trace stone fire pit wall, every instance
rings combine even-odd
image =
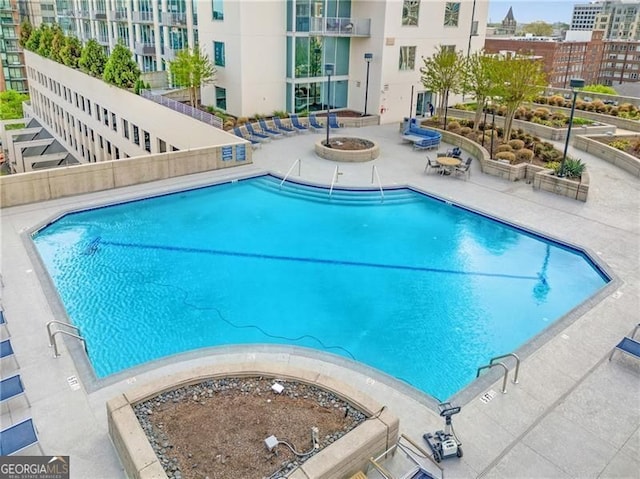
[[[139,479],[161,479],[167,477],[132,409],[136,404],[177,388],[213,379],[228,377],[269,377],[312,385],[335,394],[361,411],[370,418],[338,440],[306,461],[288,477],[295,479],[326,479],[338,477],[349,477],[367,466],[369,458],[377,456],[396,443],[399,431],[399,419],[387,409],[359,390],[356,385],[349,385],[322,374],[281,363],[251,363],[220,364],[204,366],[153,381],[117,396],[107,402],[107,412],[109,433],[122,462],[128,477]]]

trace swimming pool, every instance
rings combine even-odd
[[[386,190],[383,203],[379,192],[334,191],[330,200],[326,189],[286,183],[281,190],[275,177],[266,176],[69,214],[33,234],[34,243],[58,291],[68,315],[87,341],[89,357],[97,376],[104,377],[145,362],[197,348],[230,344],[275,343],[310,347],[354,359],[399,378],[439,399],[446,399],[472,381],[477,368],[496,355],[512,352],[601,288],[609,279],[581,252],[408,189]]]

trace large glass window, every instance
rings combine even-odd
[[[225,111],[227,107],[226,102],[226,89],[221,87],[216,86],[215,88],[216,100],[216,107]]]
[[[402,21],[402,25],[413,26],[418,26],[419,9],[420,5],[420,0],[403,0]]]
[[[399,70],[415,70],[415,60],[416,46],[401,46],[400,49],[399,66]]]
[[[444,25],[448,27],[457,27],[459,19],[460,2],[446,2],[445,8]]]
[[[225,44],[222,42],[214,42],[214,65],[219,66],[225,67]]]
[[[215,20],[223,20],[224,18],[223,7],[223,0],[212,0],[212,18]]]

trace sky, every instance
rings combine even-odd
[[[559,22],[570,23],[573,10],[574,3],[588,3],[588,0],[574,2],[573,0],[541,0],[537,1],[527,0],[489,0],[489,18],[492,23],[501,22],[506,15],[510,6],[513,7],[514,16],[517,23],[528,23],[540,20],[549,23]]]

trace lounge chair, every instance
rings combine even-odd
[[[274,125],[277,129],[279,131],[285,134],[286,135],[291,135],[296,133],[296,130],[292,128],[288,127],[284,125],[279,117],[273,117],[272,120]]]
[[[336,129],[341,128],[341,127],[338,122],[337,114],[331,113],[330,112],[328,119],[330,128],[332,128]]]
[[[275,138],[279,138],[282,137],[283,133],[276,130],[274,130],[269,127],[264,119],[259,119],[258,121],[263,133]]]
[[[455,173],[464,175],[468,178],[470,175],[470,166],[473,160],[473,158],[469,157],[468,158],[464,163],[460,165],[455,168]]]
[[[317,117],[313,114],[312,113],[309,117],[309,126],[312,130],[317,131],[321,131],[325,129],[325,128],[326,127],[319,123]]]
[[[250,136],[251,137],[246,137],[242,132],[239,127],[234,127],[234,134],[239,137],[248,141],[251,143],[253,147],[257,147],[261,146],[261,144],[259,140]]]
[[[640,360],[640,342],[636,341],[636,340],[629,337],[624,337],[614,348],[611,353],[609,357],[610,362],[614,353],[618,350],[635,358]]]
[[[24,395],[28,405],[30,408],[30,403],[25,393],[25,390],[19,374],[0,380],[0,404],[11,399],[19,396]]]
[[[252,124],[251,123],[247,123],[246,122],[245,127],[251,136],[252,137],[257,140],[263,142],[270,141],[271,137],[268,135],[255,131]]]
[[[4,315],[4,311],[2,310],[0,310],[0,326],[3,326],[5,329],[7,334],[9,334],[8,326]]]
[[[32,419],[28,418],[1,431],[0,432],[0,455],[4,456],[13,455],[33,445],[37,444],[42,455],[45,455],[39,443],[38,437]]]
[[[14,361],[15,361],[18,368],[20,367],[9,339],[0,342],[0,359],[3,359],[9,357],[13,357]]]
[[[302,132],[308,132],[309,128],[305,125],[301,124],[297,114],[291,114],[290,117],[292,127],[294,127],[297,131]]]
[[[435,170],[442,171],[442,165],[439,164],[436,160],[432,160],[428,155],[427,157],[427,163],[424,171],[425,173],[429,173],[429,171],[433,169]]]

